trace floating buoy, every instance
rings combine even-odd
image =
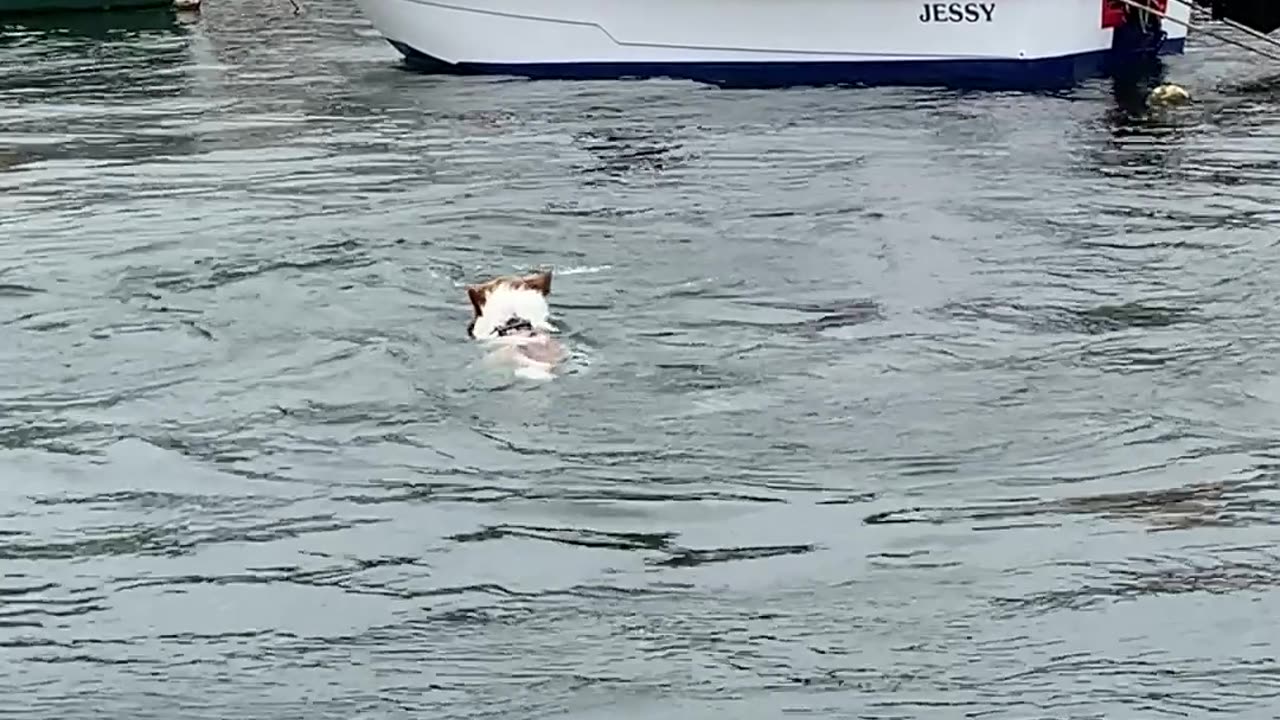
[[[183,11],[199,11],[201,4],[201,0],[173,0],[173,5],[176,10]]]
[[[1177,84],[1166,83],[1153,88],[1148,95],[1148,104],[1152,106],[1162,106],[1181,105],[1190,101],[1190,93],[1185,89]]]

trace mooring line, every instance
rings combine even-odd
[[[1249,35],[1276,48],[1280,48],[1280,40],[1277,39],[1248,26],[1228,18],[1221,18],[1223,19],[1213,21],[1227,26]],[[1190,7],[1194,10],[1198,7],[1190,0],[1170,0],[1173,2]]]
[[[1116,0],[1119,2],[1129,6],[1152,14],[1163,19],[1188,29],[1203,33],[1221,41],[1233,45],[1275,61],[1280,61],[1280,56],[1212,31],[1172,17],[1136,0]],[[1224,25],[1229,23],[1231,27],[1245,30],[1252,35],[1259,35],[1270,44],[1280,47],[1280,42],[1251,29],[1234,22],[1224,20]],[[1180,0],[1172,0],[1184,4],[1191,4]]]

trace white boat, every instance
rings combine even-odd
[[[723,85],[773,86],[802,84],[925,85],[1012,89],[1070,85],[1101,73],[1136,53],[1175,54],[1183,52],[1192,8],[1176,0],[1142,0],[1158,12],[1134,8],[1129,0],[993,0],[950,2],[894,0],[356,0],[373,25],[413,66],[450,73],[512,75],[532,78],[603,79],[650,77],[684,78]],[[1264,0],[1196,0],[1200,2],[1260,2]]]

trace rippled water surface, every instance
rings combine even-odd
[[[779,718],[1264,718],[1280,716],[1280,550],[1280,246],[1280,73],[1205,39],[1166,69],[1198,102],[1158,117],[1136,117],[1129,92],[1102,80],[1058,97],[895,90],[725,91],[676,82],[568,83],[436,78],[409,74],[347,1],[314,0],[296,17],[287,2],[212,1],[199,19],[142,13],[3,29],[0,61],[0,716],[16,718]],[[573,354],[562,377],[543,383],[514,380],[487,366],[466,336],[466,282],[542,266],[555,268],[552,302]]]

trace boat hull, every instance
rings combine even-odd
[[[904,0],[509,0],[357,0],[364,13],[410,65],[435,72],[508,75],[554,79],[683,78],[723,85],[779,86],[800,84],[927,85],[1012,89],[1068,85],[1108,72],[1110,65],[1124,61],[1125,52],[1113,47],[1113,28],[1103,27],[1101,0],[998,0],[986,2],[911,3]],[[1167,22],[1160,53],[1182,53],[1186,34],[1184,27]],[[1189,20],[1189,9],[1171,2],[1170,15]]]
[[[174,0],[0,0],[0,16],[44,14],[68,12],[125,10],[172,7]]]

